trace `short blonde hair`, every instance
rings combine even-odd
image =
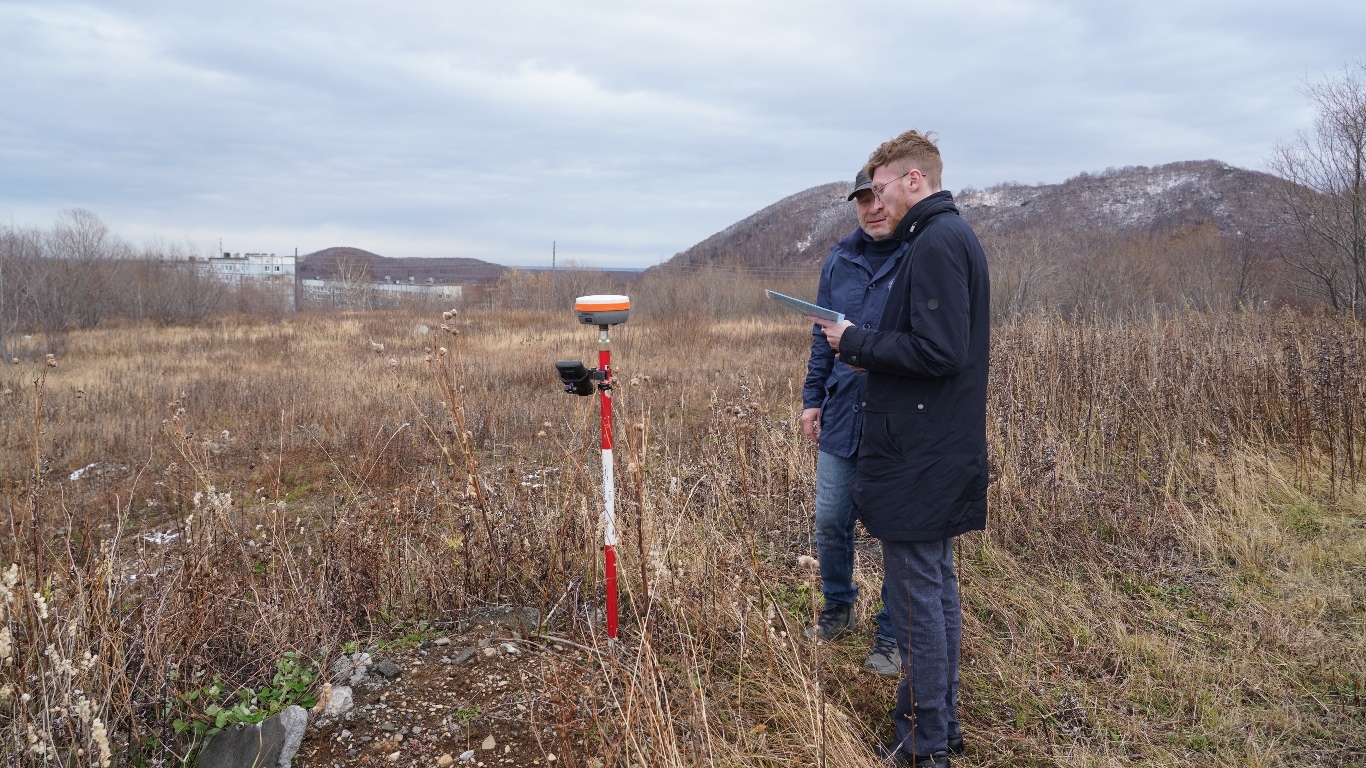
[[[880,145],[870,156],[865,168],[870,177],[877,168],[886,166],[899,165],[904,166],[896,169],[908,171],[912,168],[920,170],[928,185],[935,190],[942,189],[942,175],[943,163],[937,144],[937,136],[933,131],[922,134],[912,129]]]

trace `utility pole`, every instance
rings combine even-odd
[[[300,279],[298,257],[298,249],[296,246],[294,250],[295,264],[294,262],[295,269],[293,275],[293,312],[297,315],[299,309]]]
[[[556,271],[556,241],[552,241],[552,272]]]

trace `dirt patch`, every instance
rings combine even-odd
[[[556,639],[522,637],[518,631],[490,622],[460,633],[437,636],[406,647],[383,647],[372,650],[376,662],[362,680],[352,685],[354,708],[337,718],[317,717],[310,726],[294,765],[310,768],[333,766],[521,766],[582,764],[575,759],[565,760],[569,751],[582,753],[582,740],[575,750],[574,735],[547,721],[549,690],[546,680],[570,667],[582,668],[586,675],[595,664],[587,651]],[[376,670],[382,660],[392,661],[400,671],[391,680]]]

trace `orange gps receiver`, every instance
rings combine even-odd
[[[605,326],[625,323],[629,317],[630,301],[628,297],[623,295],[591,295],[579,297],[575,300],[575,310],[581,324]]]

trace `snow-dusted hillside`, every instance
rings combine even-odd
[[[1000,184],[984,190],[964,190],[955,196],[965,217],[984,235],[1007,236],[1022,229],[1041,227],[1075,231],[1098,230],[1122,233],[1171,229],[1213,222],[1222,231],[1265,231],[1273,222],[1270,205],[1275,177],[1210,160],[1173,163],[1155,167],[1133,167],[1081,174],[1057,185]],[[780,200],[676,255],[668,265],[693,267],[708,264],[742,265],[772,271],[812,269],[825,258],[831,245],[857,225],[853,204],[846,201],[849,183],[839,182],[811,188]]]
[[[964,215],[978,228],[1006,232],[1024,226],[1062,227],[1071,230],[1100,228],[1120,232],[1169,228],[1209,222],[1226,231],[1261,228],[1269,224],[1268,204],[1275,177],[1211,160],[1175,163],[1154,167],[1133,167],[1092,174],[1083,173],[1057,185],[1002,184],[982,191],[966,190],[957,198]]]

